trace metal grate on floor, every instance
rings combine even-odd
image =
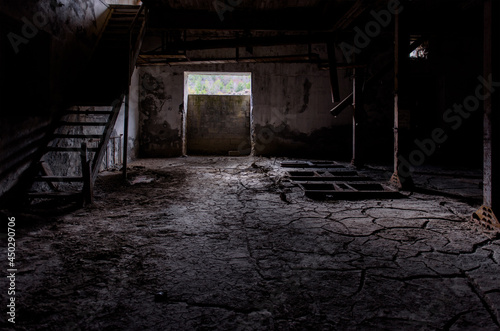
[[[358,172],[352,168],[348,168],[335,162],[329,161],[287,161],[281,163],[281,168],[290,168],[294,170],[287,170],[287,175],[292,182],[295,183],[304,190],[306,196],[313,199],[341,199],[348,200],[371,199],[392,199],[404,197],[399,192],[386,183],[382,182],[375,182],[372,178],[358,174]]]

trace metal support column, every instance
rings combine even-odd
[[[402,39],[405,35],[401,30],[400,8],[397,8],[395,15],[394,36],[395,40],[394,45],[394,129],[394,172],[389,182],[399,189],[401,189],[407,186],[411,186],[413,182],[408,168],[408,172],[402,177],[400,154],[401,156],[400,116],[401,98],[400,100],[401,66],[401,62],[402,56],[406,56],[405,48],[401,43]]]
[[[123,169],[122,167],[124,181],[125,180],[127,179],[128,147],[128,137],[129,115],[129,92],[128,90],[125,96],[125,109],[124,120],[123,151]]]
[[[483,142],[484,146],[483,177],[483,206],[472,215],[472,220],[481,226],[487,231],[500,232],[500,224],[496,215],[500,215],[500,122],[500,96],[493,86],[484,86],[485,91],[489,89],[489,93],[484,101]],[[500,6],[496,0],[484,0],[484,76],[487,81],[494,82],[500,82],[500,66],[497,60],[500,55],[500,43],[498,39],[500,36],[499,30]]]
[[[353,105],[352,126],[352,156],[351,165],[358,166],[362,165],[361,159],[361,155],[359,153],[360,149],[359,128],[359,121],[360,117],[359,115],[362,111],[363,104],[362,91],[364,83],[364,69],[361,67],[353,69],[353,100],[352,107]]]

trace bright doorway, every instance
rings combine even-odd
[[[234,156],[249,155],[251,151],[251,127],[252,123],[251,108],[251,73],[218,73],[196,72],[185,72],[184,102],[183,131],[183,149],[185,155],[229,155]]]

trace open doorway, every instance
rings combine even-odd
[[[251,151],[252,108],[251,103],[251,73],[185,72],[183,131],[183,154],[188,155],[228,155],[232,156],[249,155]]]

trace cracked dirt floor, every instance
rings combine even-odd
[[[97,184],[95,205],[60,217],[40,218],[17,214],[17,329],[22,330],[407,330],[499,330],[500,296],[500,240],[491,239],[474,228],[467,220],[476,207],[456,199],[414,193],[404,200],[314,201],[304,197],[301,190],[280,177],[285,172],[279,166],[279,159],[249,158],[188,157],[158,160],[143,160],[132,163],[130,177],[134,185],[123,185],[119,172],[100,175]],[[279,190],[285,190],[289,204],[280,199]],[[166,293],[155,301],[155,292]]]

